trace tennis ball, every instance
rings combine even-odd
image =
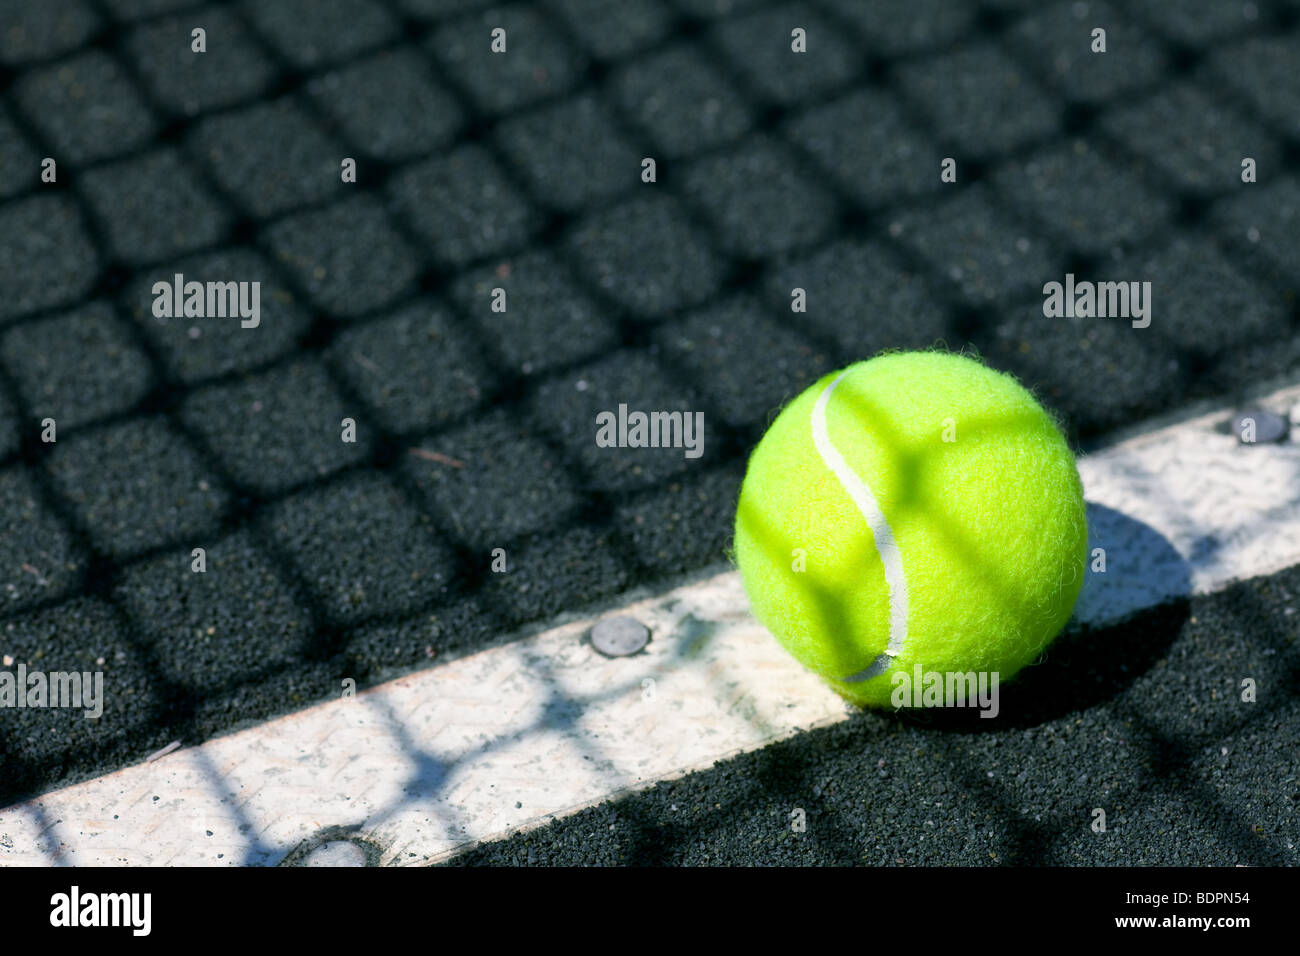
[[[751,456],[737,506],[734,553],[753,612],[794,657],[854,703],[888,707],[896,674],[994,672],[1004,681],[1037,658],[1068,620],[1083,580],[1088,535],[1081,483],[1072,453],[1053,419],[1021,384],[969,357],[941,352],[888,353],[825,376],[782,410]]]

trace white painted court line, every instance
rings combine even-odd
[[[848,715],[841,700],[796,664],[750,617],[737,574],[728,571],[613,612],[638,617],[654,635],[646,651],[634,657],[606,660],[582,640],[595,619],[572,623],[397,680],[355,697],[319,706],[0,810],[0,864],[153,865],[272,864],[325,829],[343,827],[375,849],[382,864],[424,863],[444,857],[458,847],[570,813],[628,789],[640,788]],[[1241,446],[1215,429],[1231,413],[1220,411],[1141,436],[1080,460],[1094,545],[1107,549],[1108,572],[1088,579],[1077,615],[1090,624],[1105,624],[1179,593],[1216,591],[1232,580],[1266,574],[1300,562],[1300,444]],[[1263,398],[1263,406],[1284,412],[1300,402],[1300,386]]]

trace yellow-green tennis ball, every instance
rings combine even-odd
[[[939,352],[889,353],[826,376],[795,399],[777,417],[752,455],[740,494],[735,532],[735,555],[754,614],[802,664],[824,677],[840,694],[857,703],[889,706],[897,673],[995,673],[1004,681],[1037,658],[1069,619],[1085,572],[1087,533],[1082,489],[1073,454],[1052,418],[1016,380],[965,356]]]

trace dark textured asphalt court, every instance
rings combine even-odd
[[[46,670],[105,670],[108,702],[98,723],[38,710],[0,712],[0,806],[137,762],[175,739],[187,745],[334,697],[344,677],[366,686],[474,649],[559,613],[607,605],[629,587],[667,585],[724,560],[744,458],[782,403],[828,370],[894,346],[971,348],[1036,389],[1082,449],[1198,400],[1228,404],[1249,387],[1300,372],[1300,2],[1103,3],[923,0],[554,0],[493,7],[471,0],[281,0],[203,5],[162,0],[0,1],[0,654]],[[1300,576],[1295,569],[1152,612],[1063,646],[1030,679],[1044,705],[991,731],[868,713],[463,856],[468,863],[1295,864],[1300,857]],[[262,281],[262,326],[153,318],[151,284],[173,275]],[[1104,319],[1044,319],[1041,284],[1065,275],[1152,281],[1156,298],[1150,329]],[[705,411],[705,455],[596,448],[594,414],[618,406]],[[1246,715],[1221,700],[1239,673],[1256,673],[1273,691]],[[809,833],[795,840],[785,819],[792,804],[808,808]],[[1086,828],[1089,807],[1112,807],[1106,840]],[[790,27],[807,28],[812,54],[789,54]],[[491,27],[507,28],[511,53],[487,53]],[[1109,53],[1088,53],[1091,26],[1108,27]],[[510,575],[487,572],[496,547],[514,556]],[[944,156],[959,159],[959,184],[938,182]],[[342,156],[358,159],[359,183],[338,181]],[[44,156],[58,159],[58,184],[36,180]],[[1258,160],[1260,182],[1240,183],[1241,156]],[[209,53],[189,53],[192,26],[208,30]],[[659,183],[639,182],[643,156],[658,159]],[[809,313],[790,314],[792,287],[808,290]],[[188,571],[194,546],[208,548],[208,573]],[[339,442],[341,418],[358,420],[359,442]],[[489,311],[492,287],[508,289],[508,313]],[[58,420],[58,443],[39,441],[45,417]]]

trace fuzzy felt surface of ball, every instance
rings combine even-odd
[[[993,674],[1003,682],[1037,659],[1068,621],[1083,581],[1088,540],[1082,487],[1073,454],[1053,417],[1015,379],[965,355],[936,352],[891,352],[827,375],[784,407],[750,457],[737,508],[734,553],[753,612],[793,656],[852,702],[876,706],[898,704],[899,673]]]

